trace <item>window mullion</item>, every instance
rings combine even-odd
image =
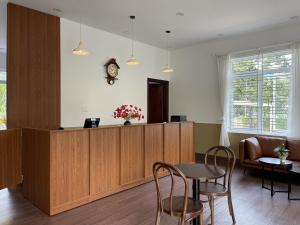
[[[257,120],[257,131],[258,133],[262,133],[263,129],[263,56],[264,55],[260,54],[258,56],[258,65],[257,80],[257,84],[258,86],[257,91],[258,89],[257,98],[258,111]]]

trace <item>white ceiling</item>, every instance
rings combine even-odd
[[[135,30],[135,38],[139,41],[163,48],[166,48],[164,32],[167,29],[172,30],[172,48],[178,48],[195,44],[204,41],[221,38],[218,34],[222,34],[226,37],[266,29],[291,23],[300,22],[300,19],[292,20],[289,17],[296,16],[300,16],[300,0],[125,0],[17,0],[11,0],[11,2],[56,15],[75,21],[79,22],[81,17],[84,24],[124,36],[130,37],[128,15],[136,15]],[[184,12],[184,16],[176,16],[176,12]],[[61,9],[61,13],[53,11],[53,8]],[[1,11],[1,18],[4,12]]]

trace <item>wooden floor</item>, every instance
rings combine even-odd
[[[133,189],[99,200],[89,204],[55,216],[49,217],[40,211],[23,198],[18,191],[0,190],[0,224],[3,225],[154,225],[154,221],[156,209],[156,195],[154,183],[152,182]],[[235,213],[238,225],[300,225],[300,201],[287,201],[287,193],[278,193],[271,199],[269,191],[261,189],[260,177],[251,172],[244,176],[241,169],[236,169],[234,174],[233,189],[233,197]],[[228,211],[226,198],[216,200],[216,225],[227,225],[232,224]],[[166,216],[163,216],[161,225],[168,225],[172,224],[177,225],[177,221]],[[167,189],[169,180],[166,177],[161,180],[165,192]],[[205,224],[209,223],[209,211],[207,205],[205,207]],[[286,188],[286,184],[279,184],[282,188]],[[296,189],[300,196],[300,189],[297,185]],[[182,185],[176,191],[180,193]]]

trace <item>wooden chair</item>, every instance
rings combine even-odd
[[[201,225],[203,225],[203,206],[200,200],[197,201],[189,197],[189,184],[186,178],[182,172],[178,169],[172,165],[167,163],[161,162],[156,162],[153,166],[153,173],[157,191],[157,206],[156,221],[156,225],[160,225],[160,218],[162,213],[165,213],[171,216],[179,217],[179,225],[183,225],[188,222],[190,222],[194,218],[200,216]],[[170,192],[168,197],[163,199],[159,183],[158,175],[160,170],[164,170],[170,175],[171,179],[171,183]],[[184,196],[173,196],[174,192],[175,182],[174,175],[180,178],[184,183]]]
[[[208,157],[213,156],[214,166],[223,167],[217,164],[217,154],[221,152],[225,155],[225,174],[226,174],[223,178],[217,179],[213,181],[207,180],[204,182],[200,182],[200,195],[204,195],[208,197],[208,200],[211,211],[211,225],[214,225],[214,203],[215,197],[220,196],[227,196],[228,202],[229,212],[232,218],[233,224],[237,223],[236,222],[234,214],[233,206],[232,202],[231,185],[232,174],[235,164],[236,158],[234,152],[230,149],[226,147],[222,146],[216,146],[211,148],[206,152],[205,157],[205,164],[208,164]],[[222,183],[218,183],[220,179],[224,179]]]

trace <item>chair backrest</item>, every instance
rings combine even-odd
[[[208,160],[209,156],[212,156],[213,158],[214,166],[219,167],[223,167],[217,164],[219,163],[217,161],[218,153],[223,153],[225,161],[225,171],[226,175],[223,178],[223,184],[224,186],[227,185],[228,189],[231,189],[231,185],[232,173],[235,165],[236,159],[234,152],[229,148],[224,146],[214,146],[206,151],[205,156],[205,164],[208,164]]]
[[[171,185],[169,195],[169,199],[170,215],[173,216],[173,198],[175,183],[174,175],[177,177],[182,179],[184,183],[184,200],[182,210],[183,208],[182,214],[182,218],[185,218],[188,200],[189,190],[189,184],[185,176],[179,169],[172,165],[168,163],[162,162],[158,162],[154,163],[152,168],[153,170],[153,174],[156,186],[157,192],[157,205],[158,209],[162,212],[163,208],[163,202],[162,194],[159,183],[159,173],[161,170],[165,170],[167,172],[171,179]]]

